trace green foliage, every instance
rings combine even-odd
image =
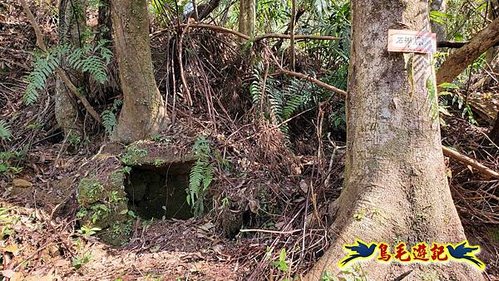
[[[5,120],[0,120],[0,140],[9,140],[12,136],[12,135],[9,123],[8,125]]]
[[[322,62],[322,67],[329,70],[321,80],[340,89],[346,89],[349,62],[351,25],[350,20],[350,1],[331,1],[318,0],[311,2],[306,2],[310,7],[310,11],[304,20],[305,22],[296,33],[311,34],[318,34],[338,37],[341,40],[313,40],[309,42],[299,42],[298,46],[304,49],[310,56],[317,60]]]
[[[86,253],[79,255],[75,256],[72,260],[72,265],[75,269],[79,269],[84,265],[90,262],[92,258],[92,257],[91,253],[87,252]]]
[[[57,67],[59,63],[58,56],[59,48],[55,48],[52,52],[40,55],[35,55],[34,65],[33,69],[25,78],[27,85],[23,98],[24,103],[28,105],[33,104],[37,100],[39,95],[39,91],[45,88],[46,81],[53,73]]]
[[[487,23],[484,17],[490,1],[473,1],[451,0],[447,0],[447,10],[443,13],[440,14],[436,13],[430,14],[431,19],[438,21],[438,17],[445,19],[445,27],[447,31],[447,39],[457,41],[469,40],[473,34],[475,34],[483,28]]]
[[[80,48],[74,48],[69,47],[69,53],[67,56],[67,60],[70,66],[71,67],[84,73],[88,73],[94,79],[101,84],[108,80],[107,73],[107,66],[111,60],[112,56],[112,51],[106,47],[109,41],[105,40],[101,40],[94,46],[86,45]]]
[[[14,229],[11,227],[19,220],[19,216],[15,215],[10,212],[10,209],[4,207],[0,207],[0,240],[3,240],[10,236],[14,235]]]
[[[74,69],[89,74],[95,80],[100,83],[104,83],[108,79],[107,74],[107,67],[112,57],[112,51],[106,46],[110,43],[106,40],[100,40],[95,46],[85,45],[82,48],[67,44],[57,46],[42,54],[35,54],[34,60],[33,69],[24,79],[27,84],[26,90],[23,97],[23,101],[28,105],[33,104],[37,99],[39,95],[39,91],[44,89],[48,78],[53,74],[56,68],[60,66],[63,59],[67,59],[68,66]]]
[[[431,10],[429,15],[430,21],[440,25],[445,25],[448,21],[453,19],[454,18],[451,14],[440,11],[435,10]]]
[[[89,237],[96,234],[101,230],[102,230],[101,228],[84,225],[77,231],[77,232],[83,235],[83,236],[88,238]]]
[[[166,27],[173,19],[173,18],[177,16],[177,6],[178,8],[178,16],[182,15],[184,5],[191,1],[189,0],[178,0],[180,1],[172,0],[151,0],[149,6],[149,10],[152,15],[162,24]],[[195,2],[199,5],[201,2]]]
[[[273,262],[273,266],[277,268],[279,270],[284,273],[286,273],[289,271],[289,267],[287,259],[286,249],[284,248],[282,248],[279,255],[279,259],[278,260]]]
[[[313,84],[307,81],[292,78],[287,81],[281,82],[271,76],[265,79],[261,76],[261,72],[257,66],[253,72],[253,81],[250,85],[250,93],[254,105],[260,107],[260,109],[273,124],[279,125],[282,132],[288,137],[289,128],[287,122],[295,115],[310,109],[315,106],[322,100],[330,95],[320,90]]]
[[[346,119],[345,106],[343,102],[339,103],[329,116],[329,122],[333,127],[333,128],[338,130],[345,131],[346,129]]]
[[[213,167],[211,163],[210,164],[211,150],[208,140],[204,137],[200,137],[194,142],[193,151],[197,159],[193,167],[191,168],[189,180],[189,185],[187,190],[187,195],[186,199],[188,204],[191,206],[194,216],[199,217],[204,211],[204,203],[205,195],[213,179]]]
[[[291,6],[285,1],[262,0],[264,1],[257,1],[256,10],[256,31],[262,33],[279,32],[283,32],[291,16]]]
[[[104,191],[104,187],[102,183],[97,179],[93,177],[84,177],[80,182],[78,186],[79,195],[78,200],[79,203],[85,205],[85,204],[97,202],[101,196],[103,191]]]
[[[133,166],[138,164],[141,159],[147,156],[149,152],[147,150],[140,148],[134,144],[130,145],[126,149],[125,153],[121,156],[121,160],[125,165],[129,166]]]
[[[439,86],[444,89],[444,90],[439,93],[439,96],[444,98],[440,102],[439,107],[439,111],[447,115],[450,115],[447,110],[447,108],[452,106],[457,107],[458,110],[461,110],[461,117],[467,119],[470,124],[476,125],[478,123],[474,117],[473,112],[470,105],[466,101],[465,97],[458,92],[459,86],[453,83],[444,83]]]
[[[16,161],[20,161],[23,155],[23,153],[15,151],[8,151],[4,152],[0,152],[0,175],[4,175],[15,174],[22,172],[22,168],[18,167],[17,166],[17,165],[13,163]]]
[[[122,104],[122,100],[118,99],[114,99],[113,105],[111,109],[105,110],[101,113],[102,123],[105,129],[107,135],[112,135],[117,124],[117,120],[116,115],[119,108]]]

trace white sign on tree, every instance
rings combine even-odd
[[[407,30],[400,30],[390,29],[388,32],[388,51],[391,52],[418,53],[436,53],[436,33]]]

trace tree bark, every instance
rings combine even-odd
[[[431,22],[431,28],[432,32],[436,33],[437,39],[437,41],[442,41],[446,40],[446,34],[447,34],[446,30],[446,26],[439,23],[433,22]],[[446,0],[431,0],[430,3],[430,10],[433,11],[437,11],[445,13],[446,11]]]
[[[347,121],[347,145],[344,189],[335,203],[336,209],[332,215],[335,219],[329,232],[334,236],[330,247],[307,275],[305,280],[319,280],[325,272],[337,276],[342,274],[337,262],[347,255],[342,246],[353,243],[358,238],[368,242],[386,242],[392,247],[399,242],[408,243],[408,249],[418,242],[446,244],[460,242],[466,239],[460,220],[453,202],[445,173],[445,168],[441,145],[435,75],[430,54],[387,53],[387,39],[388,29],[400,29],[401,22],[408,30],[429,31],[428,2],[417,0],[352,0],[352,44],[346,105]],[[479,272],[462,263],[451,262],[447,264],[400,264],[396,262],[385,264],[377,262],[375,256],[372,260],[356,263],[368,280],[394,280],[411,270],[404,280],[424,280],[430,277],[437,280],[484,280]]]
[[[114,45],[116,49],[120,80],[123,96],[123,106],[120,114],[116,131],[112,139],[119,142],[128,143],[147,138],[158,133],[167,118],[163,99],[158,89],[154,78],[149,37],[149,24],[146,0],[116,0],[111,2],[111,14],[114,33]]]
[[[59,44],[70,44],[74,46],[81,46],[81,34],[84,30],[86,25],[86,19],[85,17],[86,3],[83,1],[74,0],[76,1],[62,0],[59,7]],[[55,115],[57,122],[66,136],[72,135],[75,136],[81,136],[82,132],[82,124],[78,109],[78,105],[75,99],[59,75],[56,79],[56,84],[54,97],[55,101]],[[84,77],[81,72],[73,70],[68,70],[68,75],[74,78],[72,82],[78,87],[84,86]],[[64,58],[62,58],[61,67],[65,68],[66,64]]]
[[[448,57],[439,69],[436,76],[439,84],[453,81],[466,67],[480,56],[480,55],[499,42],[499,18],[497,18],[484,29],[472,38],[469,43],[457,50]]]
[[[254,36],[255,32],[255,27],[256,9],[255,0],[240,0],[240,4],[239,25],[239,32],[249,36],[251,38]]]

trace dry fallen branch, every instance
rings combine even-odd
[[[246,40],[250,40],[251,38],[244,34],[237,31],[220,26],[210,24],[198,23],[191,23],[187,24],[180,24],[180,27],[195,28],[203,28],[212,30],[217,31],[223,33],[228,33],[237,36]],[[328,36],[310,35],[294,35],[294,40],[303,40],[307,39],[316,40],[339,40],[339,37]],[[262,40],[271,38],[284,39],[291,39],[292,35],[285,34],[270,33],[254,37],[253,41],[257,42]],[[150,34],[151,39],[152,38],[170,30],[171,29],[163,29]]]
[[[482,174],[488,176],[486,177],[499,178],[499,173],[487,167],[480,163],[476,160],[471,158],[451,149],[444,146],[442,148],[445,156],[452,158],[462,163],[470,166],[475,169]]]
[[[86,98],[79,92],[77,88],[71,81],[63,69],[57,66],[56,71],[57,75],[61,78],[70,91],[72,93],[81,101],[84,107],[95,120],[99,123],[101,123],[101,119],[99,115],[90,104]],[[44,37],[38,24],[28,5],[25,0],[20,0],[23,9],[27,15],[29,21],[35,32],[36,38],[36,44],[43,52],[48,52],[48,49],[44,41]]]
[[[306,80],[317,85],[318,86],[336,93],[340,94],[345,97],[346,97],[347,93],[346,91],[340,89],[321,81],[310,76],[305,74],[292,71],[281,68],[280,67],[280,72],[284,74]]]
[[[316,40],[339,40],[342,38],[331,36],[310,35],[298,35],[294,34],[294,40],[303,40],[307,39]],[[287,34],[283,34],[272,33],[268,34],[265,34],[258,36],[255,37],[254,41],[256,42],[260,41],[264,39],[272,38],[285,39],[291,39],[292,36]]]

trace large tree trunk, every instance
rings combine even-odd
[[[77,1],[61,0],[59,8],[59,44],[71,44],[80,47],[81,42],[80,40],[82,32],[85,30],[86,22],[85,14],[86,6],[85,1]],[[82,132],[82,124],[78,109],[77,103],[74,97],[64,83],[61,78],[57,77],[54,97],[55,101],[55,116],[58,123],[65,135],[81,136]],[[84,77],[82,73],[74,70],[68,70],[69,76],[74,78],[72,82],[79,87],[84,86]],[[64,58],[62,62],[62,68],[66,65]]]
[[[387,39],[388,29],[400,29],[400,22],[412,30],[429,31],[428,2],[417,0],[352,0],[352,41],[347,100],[347,148],[344,189],[335,203],[334,220],[330,230],[334,240],[325,254],[308,274],[306,280],[318,280],[325,271],[335,276],[342,273],[337,263],[348,254],[342,247],[346,244],[353,244],[356,238],[369,242],[384,242],[390,245],[390,252],[394,252],[393,246],[400,242],[408,243],[408,249],[419,242],[446,244],[460,242],[466,239],[461,223],[452,199],[446,176],[440,136],[435,77],[431,55],[392,53],[387,53]],[[402,280],[425,280],[429,277],[436,280],[483,280],[480,273],[464,264],[452,262],[445,264],[411,264],[402,266],[396,262],[385,264],[377,262],[377,251],[373,259],[356,263],[368,280],[393,280],[409,271],[414,270]]]
[[[240,4],[239,27],[239,32],[240,32],[251,37],[253,37],[255,32],[255,27],[256,9],[255,0],[240,0]]]
[[[111,4],[111,13],[114,32],[114,45],[116,49],[123,99],[123,106],[120,114],[117,128],[113,140],[129,143],[138,140],[147,138],[157,133],[166,119],[165,107],[154,78],[149,36],[149,24],[146,0],[114,0]]]

